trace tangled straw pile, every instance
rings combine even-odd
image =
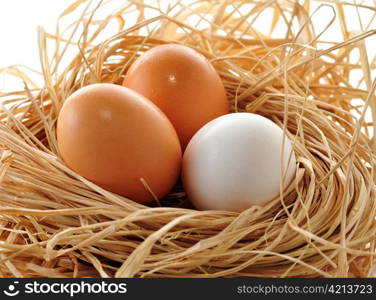
[[[373,19],[357,33],[349,32],[346,20],[346,9],[375,14],[375,7],[335,1],[331,4],[322,4],[315,10],[311,1],[274,0],[266,1],[120,1],[114,9],[114,1],[94,1],[78,0],[62,13],[55,35],[40,30],[39,46],[45,85],[41,88],[34,86],[31,76],[14,67],[2,71],[15,74],[24,81],[25,90],[1,94],[0,129],[1,162],[0,169],[0,276],[35,277],[218,277],[227,276],[288,277],[296,276],[313,277],[365,277],[371,275],[376,253],[375,140],[372,133],[376,127],[375,86],[371,79],[375,68],[375,58],[368,58],[364,40],[375,35]],[[187,206],[184,192],[179,184],[162,203],[163,207],[146,207],[102,189],[67,168],[58,154],[55,131],[57,115],[66,97],[82,86],[96,82],[120,83],[130,64],[143,52],[156,45],[170,42],[186,44],[204,54],[213,64],[223,79],[233,111],[247,111],[264,115],[280,125],[293,142],[299,163],[295,181],[282,196],[263,207],[252,207],[241,213],[218,211],[197,211]],[[324,40],[323,35],[335,24],[339,24],[344,38],[342,43]],[[255,25],[264,14],[269,14],[270,33],[265,33]],[[61,29],[61,24],[71,15],[77,20]],[[333,18],[318,18],[325,8]],[[355,71],[362,74],[357,82],[350,78]],[[70,62],[68,53],[76,56]]]

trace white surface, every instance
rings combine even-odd
[[[245,113],[234,113],[222,116],[208,123],[195,134],[187,146],[183,159],[182,176],[184,187],[190,200],[199,209],[210,209],[240,211],[255,205],[262,205],[278,196],[280,192],[281,178],[285,178],[281,186],[286,187],[291,181],[296,171],[296,161],[290,141],[286,138],[283,145],[283,132],[275,123],[257,114]]]

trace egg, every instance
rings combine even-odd
[[[280,183],[285,188],[294,179],[296,168],[296,158],[290,141],[284,134],[282,129],[270,120],[257,114],[247,113],[232,113],[217,118],[208,123],[196,133],[189,143],[183,156],[182,177],[184,188],[190,200],[196,208],[204,210],[217,210],[242,211],[254,205],[263,205],[280,195]]]
[[[102,83],[90,85],[82,88],[75,92],[67,98],[58,116],[57,129],[58,148],[65,163],[77,173],[107,190],[127,197],[145,205],[154,202],[153,192],[157,198],[161,198],[168,193],[175,183],[180,173],[182,155],[179,140],[172,124],[160,109],[147,99],[136,92],[119,85]]]
[[[175,128],[179,137],[183,150],[195,132],[212,119],[225,114],[229,112],[229,107],[224,86],[217,72],[207,59],[201,54],[190,48],[185,46],[174,44],[168,44],[155,47],[147,51],[136,60],[131,66],[127,72],[122,84],[138,92],[155,103],[167,116],[171,121]]]

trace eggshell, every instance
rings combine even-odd
[[[58,117],[57,130],[58,147],[63,158],[67,165],[79,174],[111,192],[118,193],[141,203],[152,203],[154,198],[142,182],[142,178],[155,195],[160,198],[167,194],[175,183],[179,175],[181,163],[181,148],[176,132],[167,117],[151,102],[138,93],[122,86],[111,84],[94,84],[82,88],[71,95],[65,102]]]
[[[166,114],[173,124],[178,134],[183,150],[196,131],[209,121],[221,115],[228,113],[229,107],[226,96],[226,92],[220,77],[214,68],[204,56],[189,47],[173,44],[168,44],[155,47],[141,55],[131,66],[124,79],[123,85],[128,87],[140,93],[152,101]]]
[[[233,113],[215,119],[207,124],[197,132],[188,145],[183,157],[182,181],[189,199],[199,209],[210,209],[236,211],[241,211],[253,205],[262,205],[278,196],[280,192],[281,173],[285,175],[282,187],[286,187],[294,177],[296,166],[296,160],[290,140],[286,137],[283,145],[283,130],[270,120],[259,115],[248,113]]]

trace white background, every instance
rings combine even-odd
[[[0,68],[10,65],[17,64],[24,64],[34,68],[39,68],[39,60],[37,42],[37,26],[41,25],[49,29],[53,30],[57,17],[72,0],[0,0]]]
[[[10,65],[24,65],[36,70],[40,70],[38,46],[37,29],[38,25],[42,25],[48,32],[54,32],[56,21],[59,15],[74,0],[0,0],[0,91],[10,91],[22,86],[20,82],[11,77],[1,73],[1,69]],[[353,6],[347,6],[345,11],[348,25],[348,30],[359,33],[366,25],[372,17],[371,11],[364,9],[359,10],[363,18],[358,18],[357,11]],[[323,7],[313,18],[317,27],[324,26],[333,15],[332,10],[327,7]],[[322,39],[342,41],[343,39],[339,23],[335,22],[323,36]],[[261,16],[254,25],[267,30],[270,28],[264,24],[270,24],[271,15],[267,13]],[[376,37],[367,40],[370,61],[376,53]],[[361,1],[362,5],[369,5],[375,7],[373,0]],[[318,1],[312,1],[312,11],[319,5],[325,3]],[[117,5],[126,3],[125,0],[113,1]],[[361,0],[352,0],[348,3],[360,3]],[[165,0],[164,2],[174,3],[174,1]],[[334,0],[330,5],[334,5]],[[318,33],[321,28],[317,28]]]

